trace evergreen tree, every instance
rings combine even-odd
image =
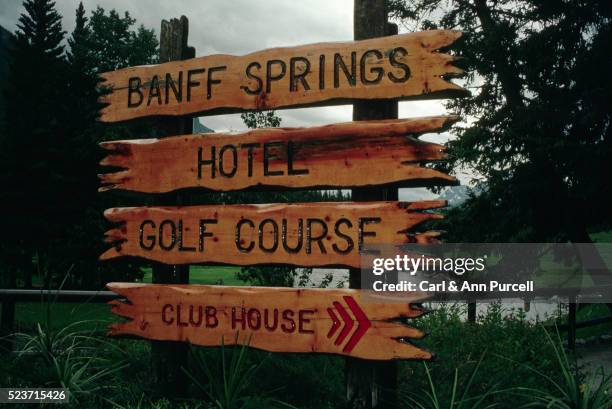
[[[467,65],[468,73],[464,83],[474,93],[473,97],[447,102],[447,108],[469,121],[463,126],[454,127],[455,139],[449,143],[449,169],[472,169],[479,184],[478,192],[460,209],[451,212],[447,229],[456,241],[497,242],[511,241],[536,242],[559,241],[590,242],[589,229],[608,229],[612,224],[609,210],[612,205],[612,187],[607,179],[612,171],[612,107],[608,101],[612,86],[609,74],[612,64],[609,53],[612,42],[612,2],[597,0],[550,2],[540,0],[460,1],[432,0],[390,0],[392,15],[415,28],[425,29],[442,28],[462,30],[465,37],[453,47]]]
[[[84,74],[88,74],[93,70],[89,43],[91,36],[91,31],[88,25],[88,19],[85,15],[85,9],[81,1],[76,11],[75,27],[68,41],[69,49],[67,53],[67,59],[73,70]]]
[[[49,251],[49,239],[56,239],[59,228],[63,221],[63,203],[57,190],[61,180],[61,172],[55,165],[65,160],[62,156],[62,137],[61,104],[64,98],[63,87],[65,76],[65,63],[62,43],[64,35],[61,24],[61,17],[55,9],[55,3],[50,0],[27,0],[23,3],[25,11],[19,18],[6,90],[6,132],[1,142],[0,162],[3,190],[2,205],[5,210],[5,227],[12,237],[2,242],[3,268],[8,271],[9,284],[15,285],[17,272],[23,272],[26,285],[30,281],[33,255],[37,255],[41,265],[46,265]]]
[[[3,284],[12,287],[21,284],[29,285],[33,268],[45,276],[48,285],[58,286],[70,272],[63,287],[100,288],[108,281],[130,280],[143,274],[131,260],[119,260],[108,263],[99,263],[97,257],[108,246],[103,243],[103,233],[108,227],[102,216],[104,208],[120,205],[115,198],[97,194],[99,168],[98,163],[103,154],[97,142],[115,138],[143,137],[151,132],[151,126],[104,126],[96,121],[100,109],[97,73],[120,66],[108,67],[108,55],[120,55],[119,65],[151,63],[157,58],[157,41],[152,30],[131,28],[135,21],[127,16],[122,19],[115,10],[108,14],[98,8],[88,20],[82,3],[77,9],[75,28],[68,39],[69,51],[64,55],[61,19],[51,0],[28,0],[24,2],[25,13],[20,18],[7,84],[7,130],[0,138],[0,177],[3,183],[2,205],[5,231],[11,232],[11,238],[0,243]],[[105,50],[100,52],[100,38],[106,38]],[[143,48],[135,51],[132,47],[137,40]]]
[[[70,97],[66,103],[72,115],[70,123],[74,134],[85,133],[91,133],[91,129],[94,125],[101,107],[98,102],[99,92],[97,88],[99,81],[96,72],[95,62],[90,49],[92,35],[82,2],[80,2],[75,14],[75,27],[68,40],[69,49],[67,53],[67,59],[70,69],[70,75],[68,83]],[[92,141],[83,141],[90,146]]]
[[[65,256],[75,265],[68,283],[74,287],[99,289],[108,281],[132,281],[136,278],[142,278],[141,264],[128,259],[121,259],[100,263],[97,257],[109,246],[102,241],[104,231],[110,227],[103,217],[103,212],[106,208],[123,205],[116,196],[99,194],[97,190],[99,183],[96,175],[101,171],[97,165],[104,154],[97,144],[101,141],[118,138],[141,138],[153,132],[151,125],[141,124],[137,126],[100,124],[97,120],[101,106],[97,101],[102,89],[97,73],[126,66],[147,64],[156,61],[158,43],[153,31],[141,27],[134,31],[135,19],[130,18],[128,13],[123,19],[114,9],[107,13],[99,7],[91,13],[91,19],[85,17],[86,12],[81,2],[76,11],[75,28],[68,41],[70,48],[68,54],[71,76],[68,82],[70,98],[66,108],[74,114],[68,124],[72,131],[74,159],[80,172],[75,174],[75,193],[80,195],[80,208],[75,210],[75,224],[70,236],[65,241],[71,252]],[[114,60],[112,56],[121,56]]]

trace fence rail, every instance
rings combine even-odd
[[[2,313],[0,319],[0,328],[5,332],[13,330],[15,319],[15,304],[19,302],[30,302],[50,300],[58,302],[81,302],[104,303],[122,297],[111,291],[56,290],[32,289],[0,289],[0,302],[2,305]],[[576,322],[576,304],[574,298],[574,302],[570,302],[570,309],[568,315],[568,324],[556,325],[559,330],[568,332],[568,348],[575,349],[576,329],[599,325],[605,323],[612,322],[612,316],[593,319],[581,322]]]
[[[24,289],[0,289],[0,300],[3,304],[8,301],[19,302],[25,302],[47,300],[55,300],[61,302],[106,302],[120,297],[116,294],[110,291],[92,291],[70,290],[46,290]]]

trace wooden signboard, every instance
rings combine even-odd
[[[232,345],[238,343],[273,352],[331,353],[374,360],[411,359],[430,359],[432,354],[405,341],[423,337],[423,332],[396,321],[401,318],[417,318],[423,311],[409,304],[424,299],[423,293],[412,293],[406,296],[406,303],[365,300],[364,293],[358,290],[211,286],[191,285],[154,285],[123,283],[109,283],[109,289],[127,298],[129,302],[111,301],[113,313],[130,319],[129,321],[111,325],[110,335],[128,335],[157,340],[180,341],[206,346]]]
[[[444,159],[443,146],[420,141],[414,137],[423,133],[443,130],[456,121],[456,117],[439,116],[413,119],[354,122],[309,128],[283,128],[259,129],[237,134],[212,134],[177,136],[163,139],[133,140],[105,142],[101,145],[111,152],[102,160],[101,165],[123,168],[122,170],[100,176],[103,185],[100,190],[120,189],[151,193],[171,192],[178,189],[199,187],[219,191],[226,191],[265,187],[302,188],[332,187],[341,188],[397,183],[403,185],[446,185],[456,183],[455,178],[433,169],[421,166],[422,162]]]
[[[434,30],[344,43],[324,43],[293,47],[270,49],[242,56],[214,55],[150,66],[131,67],[102,74],[103,81],[113,91],[101,99],[108,104],[101,112],[101,121],[113,122],[155,115],[216,114],[256,109],[266,109],[347,103],[356,100],[420,98],[462,96],[467,91],[445,79],[464,72],[453,64],[455,57],[436,51],[451,44],[461,36],[461,32],[446,30]]]
[[[109,221],[122,224],[106,233],[107,240],[115,245],[100,256],[102,260],[123,256],[134,256],[169,264],[206,263],[223,263],[237,265],[266,264],[286,264],[302,266],[360,266],[360,255],[370,245],[380,244],[397,245],[412,242],[429,242],[432,238],[432,233],[408,234],[411,229],[425,221],[441,218],[442,215],[423,211],[445,206],[446,202],[442,200],[416,202],[322,203],[247,205],[216,205],[181,207],[161,207],[115,208],[105,211],[105,216]]]

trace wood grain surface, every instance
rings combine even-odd
[[[190,342],[195,345],[210,346],[245,344],[255,348],[275,352],[327,353],[377,360],[412,359],[430,359],[432,354],[409,343],[409,339],[422,338],[423,332],[397,321],[401,319],[415,319],[424,312],[410,304],[424,299],[423,293],[406,293],[401,302],[387,302],[359,290],[337,289],[311,289],[182,285],[159,285],[124,283],[109,283],[107,288],[127,298],[127,302],[117,300],[110,302],[114,314],[130,319],[126,322],[110,325],[110,336],[125,335],[158,340]]]
[[[185,188],[202,188],[218,191],[270,188],[345,188],[389,184],[393,183],[403,186],[447,185],[456,183],[456,179],[439,171],[421,165],[426,162],[442,160],[445,156],[441,145],[420,141],[416,138],[423,133],[444,131],[459,118],[451,116],[438,116],[412,119],[366,121],[354,122],[307,128],[278,128],[258,129],[236,134],[215,133],[209,134],[176,136],[162,139],[130,140],[105,142],[100,145],[110,153],[101,161],[101,165],[121,169],[100,175],[101,191],[118,189],[150,193],[163,193]]]
[[[341,266],[360,267],[361,255],[372,245],[399,245],[413,242],[422,243],[437,242],[435,233],[416,231],[419,225],[427,221],[442,218],[442,215],[428,211],[447,205],[443,200],[416,202],[401,202],[389,201],[361,203],[350,202],[244,205],[215,205],[176,207],[140,207],[107,209],[104,214],[107,220],[120,224],[106,233],[106,238],[113,246],[99,257],[104,260],[122,256],[134,256],[169,264],[217,263],[237,265],[282,264],[301,266]]]
[[[454,65],[455,57],[436,51],[451,44],[462,35],[459,31],[433,30],[351,42],[324,43],[264,50],[243,56],[213,55],[156,65],[131,67],[101,74],[103,85],[113,91],[100,98],[106,105],[101,112],[101,121],[114,122],[149,116],[169,116],[215,114],[254,110],[349,103],[356,100],[445,98],[467,95],[466,90],[447,80],[452,77],[462,75],[463,71]]]

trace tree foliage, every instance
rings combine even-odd
[[[135,21],[126,14],[123,18],[113,10],[107,14],[99,7],[87,18],[82,4],[77,8],[75,29],[67,39],[68,50],[64,50],[65,33],[62,29],[60,16],[52,0],[26,0],[19,21],[15,44],[12,50],[6,95],[6,129],[0,140],[0,176],[4,185],[2,205],[5,216],[4,228],[11,233],[11,239],[2,242],[0,249],[2,276],[7,286],[31,285],[32,273],[37,272],[44,276],[47,285],[58,285],[68,273],[65,285],[69,287],[99,288],[106,282],[118,279],[130,279],[141,272],[127,260],[102,265],[96,260],[106,245],[101,241],[106,227],[102,215],[103,209],[113,204],[112,199],[98,195],[98,163],[102,155],[97,143],[109,137],[130,137],[129,127],[108,127],[97,123],[99,87],[97,73],[129,64],[146,64],[156,60],[157,41],[152,30],[132,29]],[[135,44],[139,45],[138,51],[131,51]],[[119,56],[112,61],[108,56]]]
[[[98,6],[92,13],[89,24],[91,31],[96,34],[90,37],[89,46],[98,72],[110,71],[130,66],[153,64],[158,61],[158,41],[154,31],[146,28],[141,25],[134,30],[135,20],[127,11],[122,16],[115,10],[111,10],[107,13],[102,7]]]
[[[464,83],[473,93],[473,97],[447,102],[447,108],[465,119],[464,125],[453,128],[455,137],[448,145],[451,158],[445,169],[452,170],[467,168],[473,172],[479,189],[462,208],[451,212],[448,229],[455,231],[455,240],[492,241],[559,241],[589,242],[589,228],[610,226],[612,219],[608,210],[612,204],[612,192],[608,177],[612,172],[611,105],[606,101],[612,90],[609,74],[612,64],[609,52],[612,41],[612,2],[596,0],[573,1],[511,0],[422,0],[408,1],[394,0],[389,2],[391,14],[412,28],[428,29],[441,28],[463,30],[464,38],[453,48],[469,72]]]
[[[50,0],[29,0],[24,2],[25,11],[19,18],[15,44],[11,52],[11,61],[6,89],[6,110],[5,114],[6,128],[1,141],[0,158],[0,176],[3,186],[2,204],[5,230],[11,234],[10,239],[2,242],[1,246],[4,274],[7,284],[14,284],[18,272],[24,270],[31,274],[32,266],[30,260],[37,252],[40,257],[48,252],[48,237],[55,239],[62,223],[69,223],[69,207],[64,205],[54,190],[63,177],[57,164],[69,165],[63,147],[62,121],[64,112],[58,101],[62,101],[63,95],[56,82],[65,80],[65,62],[62,57],[64,32],[61,25],[61,17]],[[44,78],[40,77],[44,66]]]
[[[279,117],[273,109],[269,111],[251,111],[241,114],[241,118],[247,127],[252,129],[257,128],[262,128],[279,127],[282,120],[280,116]]]

